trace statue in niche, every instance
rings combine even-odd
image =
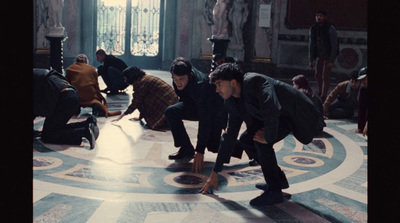
[[[205,17],[206,23],[210,26],[212,26],[214,24],[213,17],[213,9],[215,5],[217,0],[205,0],[205,8],[204,13],[205,11]]]
[[[235,0],[229,12],[228,18],[232,25],[233,43],[235,45],[239,46],[243,46],[243,28],[248,16],[249,12],[247,7],[247,3],[243,0]]]
[[[49,26],[47,36],[63,36],[64,34],[64,28],[61,23],[62,7],[63,9],[64,4],[64,0],[49,0],[48,3]]]
[[[231,44],[229,44],[227,51],[227,56],[233,57],[236,61],[243,61],[244,59],[244,53],[243,32],[243,28],[248,16],[249,12],[247,7],[247,3],[243,0],[235,0],[230,10],[229,9],[229,14],[228,16],[230,21],[232,25],[232,31]]]
[[[227,4],[230,0],[217,0],[217,1],[213,9],[213,17],[212,34],[212,39],[229,39],[228,32],[228,27],[229,23],[227,19],[228,10],[227,9]]]
[[[48,27],[48,2],[44,0],[37,0],[36,3],[36,18],[35,16],[36,22],[36,48],[42,49],[45,48],[49,48],[49,42],[45,39],[45,35],[47,31]]]

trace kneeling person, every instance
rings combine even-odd
[[[133,113],[137,108],[141,114],[136,120],[145,119],[148,127],[152,129],[161,130],[168,128],[164,113],[167,107],[178,102],[178,97],[171,85],[159,78],[145,73],[145,72],[138,67],[135,66],[125,69],[122,74],[127,84],[132,85],[134,91],[132,101],[127,110],[117,119],[112,121],[117,121],[121,119],[126,115]]]

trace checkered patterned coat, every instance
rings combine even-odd
[[[166,121],[164,114],[167,107],[174,104],[178,102],[178,97],[171,85],[159,78],[151,75],[144,75],[141,79],[134,81],[133,86],[134,91],[132,101],[128,108],[125,112],[125,114],[129,114],[133,113],[137,108],[140,113],[140,118],[144,118],[147,123],[148,127],[153,129],[164,125]]]

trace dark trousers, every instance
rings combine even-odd
[[[329,58],[327,57],[323,57],[325,58],[317,58],[317,63],[315,67],[315,77],[317,81],[318,87],[318,93],[322,100],[323,102],[326,99],[330,85],[330,81],[331,69],[333,68],[328,68],[327,65],[329,62]]]
[[[356,109],[355,102],[350,98],[346,98],[344,99],[337,99],[330,104],[329,110],[327,116],[330,118],[334,119],[349,118],[353,118],[355,107]]]
[[[273,145],[277,142],[286,137],[290,132],[289,124],[286,122],[289,121],[281,117],[278,132],[278,139],[273,142],[268,142],[268,144],[264,144],[254,141],[253,139],[256,132],[263,127],[263,122],[259,120],[254,120],[254,125],[241,134],[240,141],[246,153],[253,158],[260,164],[265,180],[268,185],[269,190],[281,190],[281,179],[282,175],[280,167],[278,165]]]
[[[61,92],[59,98],[58,103],[53,114],[45,119],[42,135],[42,140],[47,143],[61,144],[80,145],[82,140],[82,137],[89,131],[87,127],[88,126],[86,122],[82,122],[67,124],[70,118],[74,115],[79,114],[80,108],[80,99],[78,93],[74,90],[66,90],[68,91]]]
[[[183,123],[183,120],[199,121],[198,111],[192,106],[185,106],[183,102],[179,102],[175,104],[168,107],[165,112],[165,116],[172,133],[175,147],[182,147],[182,150],[190,151],[195,149],[194,148],[187,133],[186,129]]]
[[[190,152],[194,150],[193,146],[188,135],[185,127],[183,121],[184,120],[198,121],[199,117],[198,112],[195,106],[190,104],[186,104],[182,102],[178,102],[177,104],[172,105],[167,108],[165,112],[165,116],[172,133],[175,147],[181,147],[181,151],[185,151]],[[221,133],[223,126],[218,126],[219,121],[214,121],[213,125],[207,145],[208,150],[214,152],[218,151]]]
[[[122,72],[116,68],[112,66],[108,67],[108,68],[106,71],[102,65],[98,67],[98,73],[103,79],[108,89],[108,90],[113,91],[124,90],[128,85],[125,81],[123,77]]]

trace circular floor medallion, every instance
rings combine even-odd
[[[168,184],[176,187],[185,188],[198,188],[202,187],[204,183],[208,180],[208,177],[203,175],[194,173],[186,172],[177,172],[179,173],[175,173],[165,176],[164,181]]]
[[[298,166],[311,167],[318,167],[324,165],[324,161],[323,161],[320,159],[313,157],[301,155],[289,155],[291,156],[287,156],[283,157],[283,160],[287,163]]]

